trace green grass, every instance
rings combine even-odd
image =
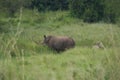
[[[36,11],[23,10],[21,18],[21,20],[19,20],[19,13],[16,14],[17,18],[7,18],[5,17],[1,18],[2,23],[0,23],[1,26],[7,26],[5,28],[3,27],[2,31],[0,34],[0,80],[119,80],[120,70],[119,68],[120,64],[120,54],[119,56],[120,46],[119,42],[120,40],[120,28],[115,24],[110,24],[99,22],[101,23],[94,23],[90,24],[82,22],[82,20],[77,19],[70,16],[68,11],[63,11],[51,12],[43,13],[39,13]],[[76,47],[72,49],[66,51],[59,54],[45,46],[41,45],[42,44],[37,44],[33,41],[39,41],[39,43],[43,42],[43,35],[50,35],[48,34],[55,35],[62,35],[71,37],[75,40],[76,44]],[[98,41],[101,41],[104,45],[105,46],[105,50],[101,49],[95,49],[91,47]],[[19,21],[20,22],[21,22],[19,28],[18,25]]]

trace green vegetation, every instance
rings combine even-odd
[[[31,3],[30,8],[37,8],[39,12],[40,11],[46,11],[50,10],[54,11],[59,10],[68,10],[69,1],[67,0],[51,0],[53,1],[47,0],[32,0]]]
[[[54,11],[61,10],[69,10],[72,16],[75,17],[82,19],[84,22],[88,22],[90,23],[104,21],[102,22],[116,23],[118,20],[120,16],[120,9],[119,11],[120,4],[119,6],[120,2],[119,0],[51,0],[53,1],[47,0],[0,0],[0,6],[1,10],[0,11],[5,13],[5,11],[7,15],[11,17],[15,17],[15,13],[19,11],[21,7],[22,8],[26,8],[32,10],[36,9],[37,10],[40,12]]]
[[[89,23],[93,22],[97,22],[102,21],[106,22],[115,23],[117,20],[119,15],[117,14],[120,14],[119,10],[120,12],[120,10],[116,9],[120,6],[118,5],[120,2],[117,0],[112,1],[114,0],[70,0],[70,9],[72,16],[79,17],[77,18],[83,19],[84,22],[91,22]]]
[[[68,11],[60,11],[52,12],[50,11],[45,13],[43,12],[40,13],[36,10],[30,11],[32,10],[27,10],[21,9],[21,13],[15,13],[16,17],[12,18],[8,18],[3,16],[1,16],[0,31],[0,64],[0,80],[119,80],[120,78],[120,67],[119,69],[120,63],[120,57],[119,53],[120,49],[120,42],[119,44],[120,38],[120,27],[116,24],[97,23],[93,23],[91,24],[82,22],[82,20],[78,19],[75,18],[70,16]],[[68,50],[59,54],[45,46],[41,45],[42,39],[43,41],[43,36],[44,34],[49,35],[49,34],[54,35],[63,35],[72,37],[75,41],[77,46],[73,49]],[[96,49],[91,47],[98,41],[100,41],[104,44],[105,48],[106,49]],[[35,43],[37,40],[37,44]]]

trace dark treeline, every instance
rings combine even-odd
[[[40,12],[45,12],[50,10],[54,11],[59,10],[69,10],[72,16],[82,19],[84,20],[82,21],[89,22],[95,22],[102,21],[115,23],[120,15],[120,8],[119,10],[120,6],[120,1],[118,0],[0,0],[0,6],[1,10],[5,11],[6,10],[9,15],[10,16],[14,16],[14,15],[20,8],[21,7],[27,8],[30,9],[36,9]]]
[[[120,12],[120,8],[119,10],[120,6],[119,5],[120,1],[118,0],[71,0],[70,3],[70,10],[72,15],[80,18],[84,20],[82,21],[89,22],[95,22],[102,21],[115,23],[116,22]]]
[[[31,3],[30,8],[33,8],[31,9],[36,8],[39,10],[37,11],[45,11],[48,10],[46,11],[50,10],[54,11],[59,10],[68,10],[69,1],[67,0],[32,0]]]

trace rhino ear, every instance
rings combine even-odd
[[[44,35],[44,38],[46,38],[46,35]]]

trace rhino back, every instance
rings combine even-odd
[[[62,51],[66,49],[74,47],[75,44],[73,39],[66,37],[55,37],[51,38],[51,40],[49,42],[48,46],[56,50],[58,50]]]

